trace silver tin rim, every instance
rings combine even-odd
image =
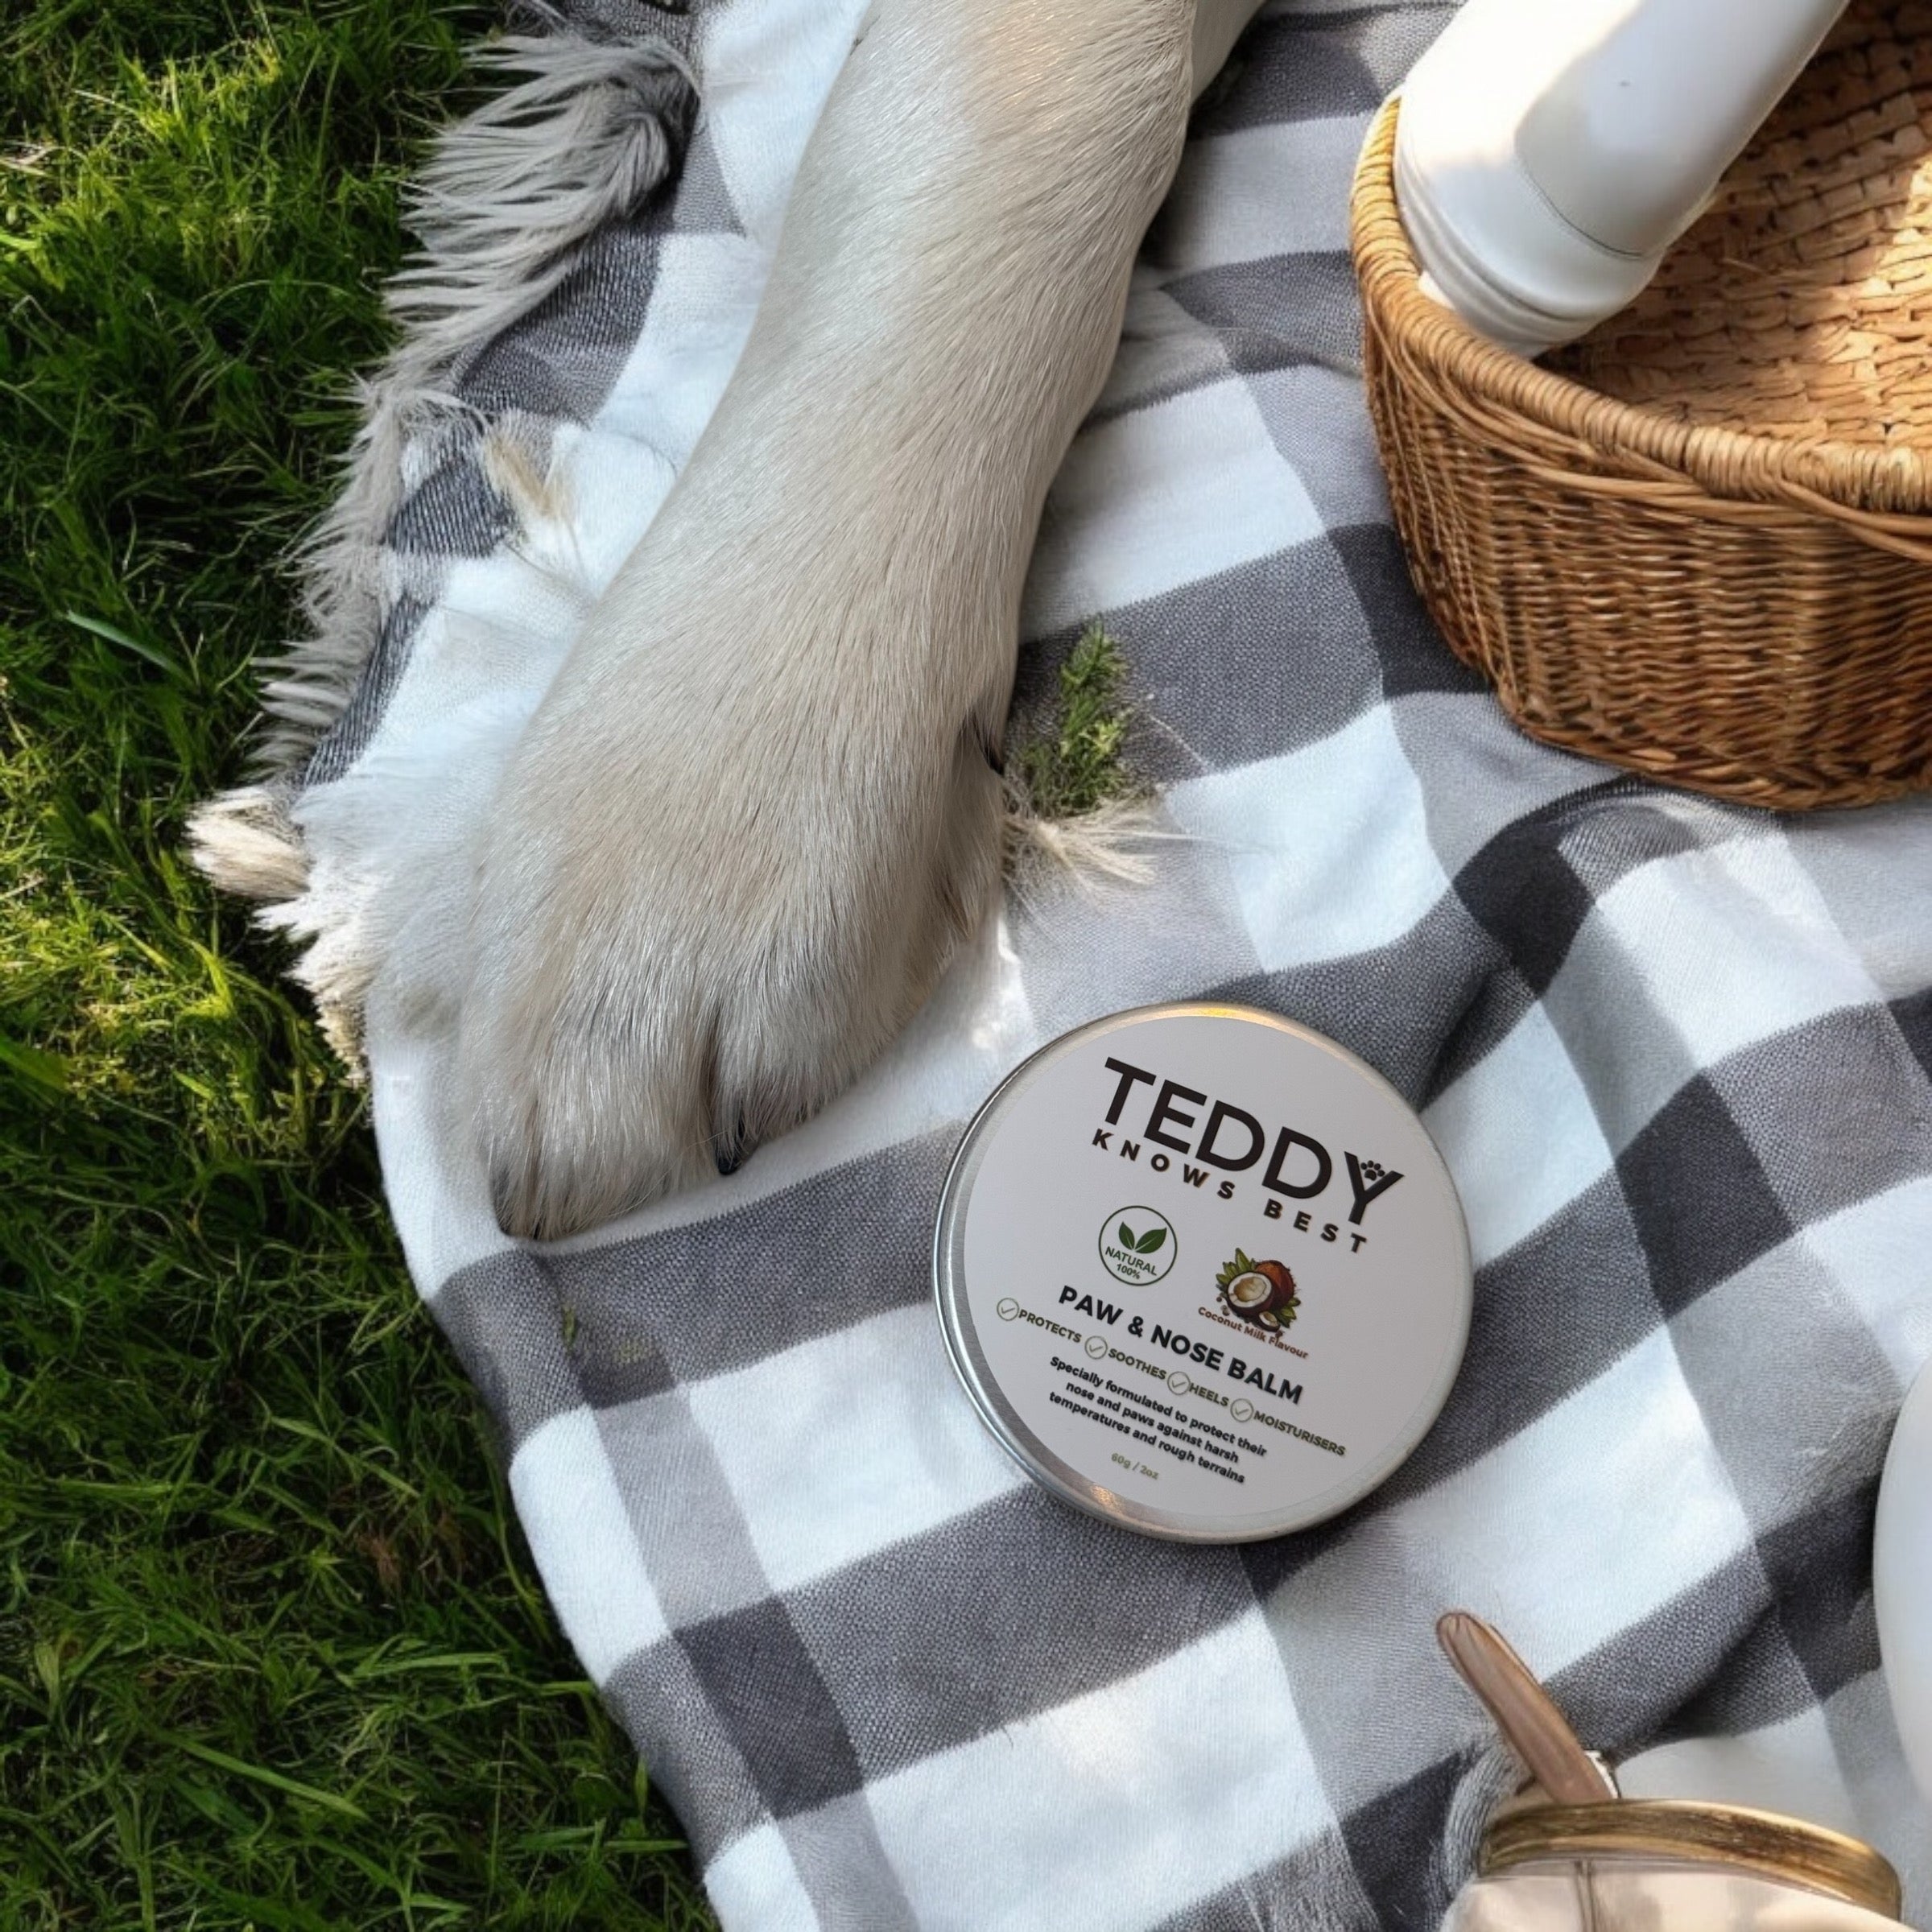
[[[1188,1543],[1222,1545],[1265,1540],[1328,1521],[1379,1488],[1421,1443],[1447,1401],[1466,1352],[1473,1303],[1472,1261],[1459,1193],[1432,1137],[1404,1096],[1373,1067],[1329,1038],[1274,1013],[1234,1002],[1178,1001],[1126,1009],[1084,1024],[1036,1051],[1005,1077],[972,1117],[953,1158],[939,1199],[934,1239],[934,1287],[939,1324],[954,1370],[990,1433],[1016,1463],[1043,1487],[1087,1514],[1154,1538]],[[996,1129],[1018,1096],[1060,1058],[1095,1036],[1157,1019],[1192,1017],[1258,1022],[1333,1056],[1381,1091],[1414,1120],[1445,1187],[1456,1249],[1456,1331],[1437,1374],[1400,1432],[1380,1456],[1291,1511],[1202,1515],[1150,1509],[1094,1482],[1045,1447],[1011,1406],[987,1366],[966,1304],[964,1258],[965,1223],[974,1184]]]

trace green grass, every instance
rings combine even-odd
[[[282,960],[184,865],[186,810],[240,771],[234,747],[251,712],[249,658],[290,628],[288,587],[271,567],[323,504],[351,424],[344,378],[382,347],[375,287],[398,258],[397,184],[426,129],[460,93],[460,44],[489,25],[489,10],[411,0],[12,0],[0,31],[0,1932],[69,1927],[693,1927],[707,1922],[674,1832],[557,1634],[518,1535],[477,1407],[411,1291],[389,1230],[362,1107],[275,977]]]
[[[1056,674],[1051,693],[1041,705],[1015,716],[1005,753],[1028,809],[1042,820],[1071,820],[1137,797],[1143,791],[1125,753],[1134,712],[1127,694],[1129,666],[1121,646],[1097,621],[1088,624]]]

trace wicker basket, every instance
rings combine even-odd
[[[1858,1],[1637,303],[1542,367],[1493,346],[1422,293],[1391,186],[1396,105],[1383,109],[1360,160],[1352,208],[1352,250],[1363,291],[1368,393],[1399,527],[1421,594],[1456,651],[1492,680],[1509,713],[1534,737],[1719,797],[1785,809],[1868,803],[1932,784],[1932,0]]]

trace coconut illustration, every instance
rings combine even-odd
[[[1269,1305],[1275,1291],[1275,1284],[1258,1269],[1237,1276],[1226,1288],[1226,1301],[1239,1314],[1257,1314]]]
[[[1291,1324],[1299,1306],[1290,1270],[1278,1260],[1253,1260],[1237,1248],[1233,1260],[1224,1265],[1216,1278],[1222,1303],[1230,1313],[1261,1329],[1278,1331]]]

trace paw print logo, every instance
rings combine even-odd
[[[1361,1162],[1360,1171],[1364,1181],[1371,1184],[1381,1179],[1385,1170],[1381,1163],[1373,1161]]]

